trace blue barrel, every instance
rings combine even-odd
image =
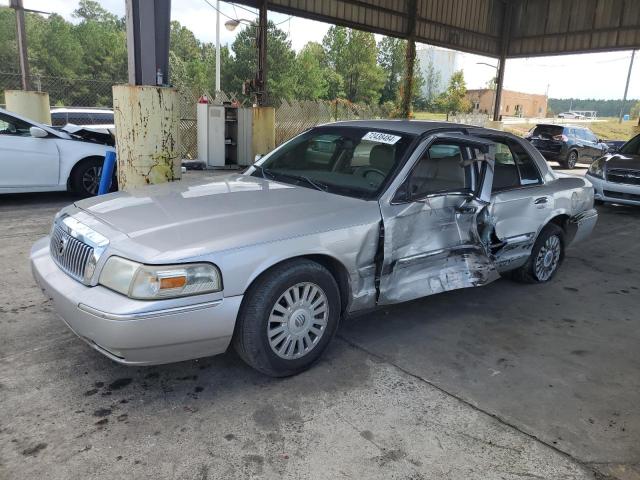
[[[109,192],[111,185],[112,177],[116,162],[116,153],[113,151],[107,151],[105,155],[105,159],[103,165],[98,192],[98,195],[102,195]]]

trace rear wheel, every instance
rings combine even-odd
[[[307,369],[320,357],[336,331],[340,315],[340,296],[337,284],[331,273],[322,266],[309,260],[292,260],[277,266],[257,279],[245,295],[234,337],[234,347],[243,360],[258,371],[271,376],[280,377],[296,374]]]
[[[562,166],[569,169],[573,169],[575,168],[578,161],[578,152],[574,150],[573,150],[569,152],[565,161],[560,163]]]
[[[80,161],[74,168],[70,176],[70,189],[76,194],[85,197],[97,195],[103,166],[104,158],[100,157],[93,157]],[[117,177],[116,179],[115,168],[109,192],[117,190]]]
[[[561,228],[554,224],[547,224],[540,233],[532,249],[531,254],[526,264],[512,272],[511,277],[515,280],[526,283],[544,283],[551,280],[555,275],[564,257],[564,234]]]

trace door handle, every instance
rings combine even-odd
[[[542,205],[547,203],[548,202],[548,198],[546,197],[538,197],[540,198],[535,199],[534,204],[537,205]]]

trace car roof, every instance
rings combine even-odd
[[[106,108],[74,107],[70,108],[66,107],[55,107],[50,109],[51,113],[72,113],[70,112],[77,113],[113,113],[112,109],[105,107]]]
[[[475,126],[448,122],[425,121],[415,120],[352,120],[350,121],[341,121],[329,123],[321,126],[340,126],[389,130],[412,135],[421,135],[433,130],[448,129],[458,129],[463,128],[478,129]]]

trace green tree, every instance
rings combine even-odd
[[[323,45],[326,55],[328,67],[334,70],[343,79],[343,88],[347,99],[352,102],[377,103],[380,97],[380,92],[385,82],[384,70],[377,63],[377,48],[374,35],[370,33],[337,26],[332,26],[323,39]]]
[[[295,62],[295,53],[291,47],[291,43],[286,33],[276,27],[274,23],[269,20],[267,32],[267,87],[269,99],[276,103],[280,100],[293,98],[295,87],[295,79],[293,74]],[[242,30],[236,37],[232,45],[234,61],[229,65],[225,86],[234,92],[240,92],[244,81],[254,79],[257,68],[256,25],[250,25]]]
[[[447,88],[438,98],[437,103],[441,110],[446,113],[461,113],[470,111],[471,107],[471,103],[466,97],[466,83],[464,79],[463,70],[458,70],[452,75]]]
[[[328,89],[325,64],[325,55],[322,45],[316,42],[308,42],[296,56],[296,62],[294,70],[295,79],[294,92],[296,99],[307,100],[314,100],[326,97]]]
[[[380,104],[389,101],[396,103],[398,99],[399,90],[403,79],[406,62],[405,56],[406,46],[406,42],[400,39],[389,37],[385,37],[378,43],[378,64],[383,68],[386,75],[385,83],[382,89],[380,99]]]
[[[90,77],[96,79],[111,80],[115,79],[122,80],[126,79],[127,73],[126,33],[123,24],[120,19],[103,8],[96,2],[90,0],[81,0],[78,7],[72,15],[81,21],[73,28],[74,35],[82,47],[82,71],[75,72],[77,76]]]
[[[83,69],[83,46],[75,34],[73,25],[58,14],[52,14],[47,20],[39,15],[29,15],[26,27],[27,33],[30,65],[32,74],[39,74],[70,78],[77,76]]]
[[[16,41],[15,20],[15,14],[13,10],[6,8],[0,8],[0,38],[3,38],[0,42],[0,70],[6,72],[18,72],[18,58]]]
[[[638,101],[631,107],[630,112],[630,117],[633,118],[639,118],[640,116],[640,101]]]
[[[426,75],[424,79],[424,89],[425,93],[424,97],[425,103],[425,108],[428,110],[433,110],[437,108],[437,102],[436,102],[441,83],[441,74],[435,67],[431,58],[426,68]]]

